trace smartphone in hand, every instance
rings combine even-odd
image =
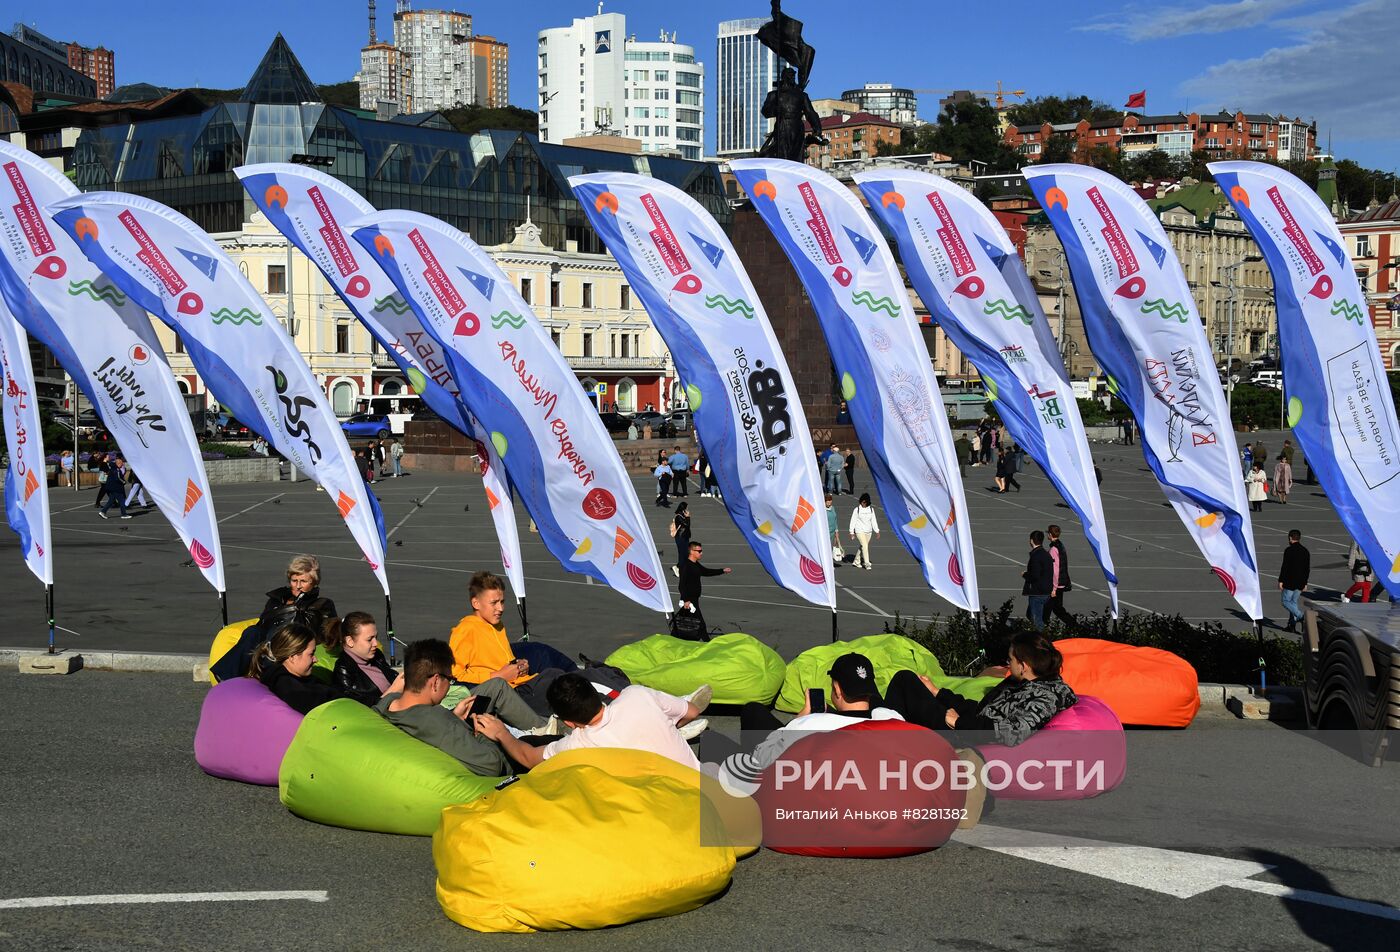
[[[808,704],[810,713],[826,713],[826,708],[824,690],[820,688],[810,688],[808,691]]]

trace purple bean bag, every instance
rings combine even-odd
[[[977,749],[987,762],[982,774],[988,790],[995,797],[1008,800],[1066,800],[1090,798],[1116,788],[1126,775],[1126,742],[1122,723],[1101,699],[1081,694],[1076,704],[1058,714],[1022,744],[1012,747],[993,744],[978,745]]]
[[[219,683],[210,690],[204,701],[194,740],[195,758],[200,767],[210,775],[264,786],[277,786],[281,762],[304,717],[255,680],[247,677],[237,677]]]

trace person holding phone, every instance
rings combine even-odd
[[[547,721],[529,708],[501,678],[494,678],[473,687],[473,694],[449,710],[441,705],[452,683],[453,653],[450,646],[437,638],[414,642],[406,648],[402,692],[385,693],[374,709],[402,731],[450,755],[479,776],[503,776],[514,773],[519,765],[510,761],[500,745],[476,730],[476,716],[490,714],[523,735],[553,738],[561,733],[556,719]]]

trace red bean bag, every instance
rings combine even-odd
[[[203,703],[194,741],[195,758],[200,767],[211,775],[258,785],[277,786],[281,763],[303,719],[303,715],[293,709],[257,680],[246,677],[234,677],[211,688]]]
[[[780,759],[765,771],[756,795],[763,817],[764,845],[778,852],[817,857],[882,858],[915,855],[945,844],[956,828],[966,801],[966,790],[954,784],[952,765],[958,759],[950,744],[932,730],[897,720],[870,720],[822,733],[812,733],[788,748]]]
[[[1026,741],[1014,747],[991,744],[977,746],[986,763],[981,772],[987,790],[996,798],[1011,800],[1066,800],[1090,798],[1118,787],[1126,775],[1126,744],[1123,726],[1111,708],[1097,697],[1080,695],[1074,705],[1056,715]]]
[[[1161,649],[1133,646],[1099,639],[1073,638],[1054,642],[1064,657],[1062,679],[1078,694],[1086,694],[1100,699],[1109,706],[1123,724],[1144,726],[1187,727],[1200,707],[1196,670],[1181,657]]]

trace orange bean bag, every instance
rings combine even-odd
[[[1196,669],[1179,656],[1161,649],[1134,646],[1099,639],[1071,638],[1054,642],[1064,657],[1062,679],[1078,694],[1100,698],[1125,725],[1173,727],[1186,727],[1191,723],[1200,706]]]

